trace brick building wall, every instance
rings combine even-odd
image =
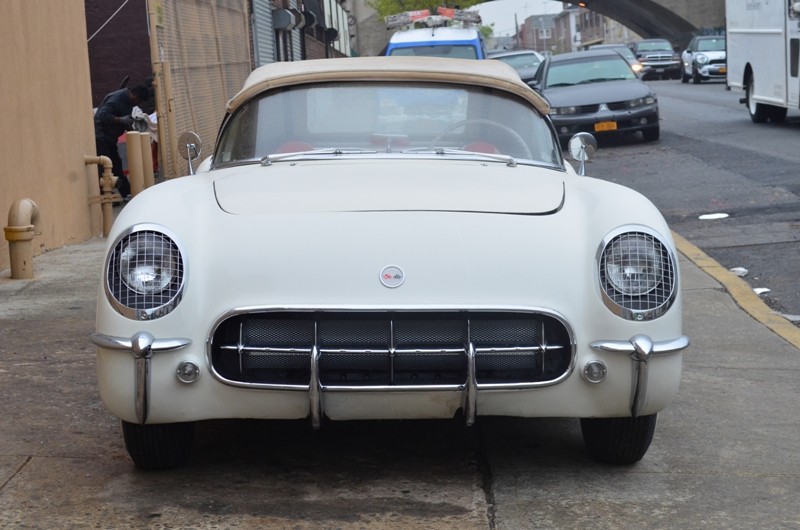
[[[120,9],[121,2],[110,2],[106,0],[84,0],[88,41],[89,63],[93,106],[99,106],[106,94],[120,88],[125,78],[129,78],[128,87],[143,83],[147,78],[152,75],[148,29],[147,0],[131,0]]]

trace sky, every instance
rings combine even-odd
[[[522,24],[527,16],[547,14],[558,14],[562,9],[562,3],[552,0],[494,0],[472,6],[469,10],[476,10],[480,13],[483,25],[489,25],[494,23],[494,36],[498,37],[515,34],[515,13],[517,17],[517,23]]]

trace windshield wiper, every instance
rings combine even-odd
[[[588,84],[600,82],[616,81],[617,80],[624,79],[622,78],[593,78],[595,79],[590,79],[584,80],[578,83],[580,85],[584,84]]]
[[[264,156],[260,161],[262,166],[267,166],[272,164],[272,162],[292,158],[313,155],[328,155],[339,156],[349,154],[373,154],[378,152],[375,150],[369,150],[358,148],[321,148],[295,152],[271,154]]]
[[[429,153],[441,156],[448,154],[467,155],[506,163],[510,167],[515,167],[517,164],[515,158],[508,155],[492,153],[485,153],[445,147],[439,147],[431,146],[429,147],[424,147],[407,149],[402,151],[402,153]]]

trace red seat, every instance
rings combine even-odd
[[[289,141],[280,146],[276,153],[288,153],[308,151],[314,148],[310,145],[301,141]]]
[[[463,150],[482,153],[494,154],[498,154],[500,153],[495,146],[487,142],[483,141],[478,141],[468,144],[462,148]]]

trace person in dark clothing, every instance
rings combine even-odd
[[[106,96],[94,115],[96,144],[97,155],[110,157],[112,164],[112,173],[118,177],[117,188],[123,199],[130,194],[130,185],[127,177],[123,174],[122,161],[117,148],[118,139],[126,130],[130,130],[133,123],[132,113],[133,107],[145,103],[150,97],[149,91],[144,85],[138,85],[131,88],[124,88],[110,93]],[[102,167],[98,166],[99,172],[102,177]]]

